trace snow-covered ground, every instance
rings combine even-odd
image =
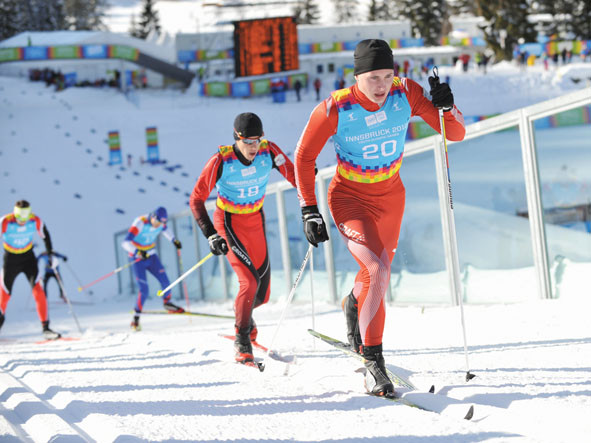
[[[38,345],[40,328],[26,279],[18,276],[0,335],[0,440],[67,441],[232,441],[356,441],[367,437],[377,441],[589,441],[591,339],[588,325],[589,299],[583,290],[571,290],[558,300],[507,305],[465,306],[470,368],[478,377],[465,384],[465,364],[459,310],[453,307],[389,306],[384,344],[387,361],[423,390],[434,384],[440,393],[476,405],[473,422],[401,406],[364,395],[357,362],[312,339],[305,330],[312,326],[312,305],[304,299],[289,308],[274,347],[298,359],[291,367],[268,359],[264,373],[232,363],[232,344],[217,333],[232,333],[232,321],[196,317],[144,316],[142,333],[133,334],[128,330],[132,297],[117,296],[114,278],[95,286],[93,297],[78,293],[74,275],[62,264],[66,286],[84,333],[80,334],[66,306],[56,301],[56,287],[50,288],[52,326],[77,340]],[[140,91],[133,102],[113,90],[70,89],[60,93],[23,79],[0,78],[0,209],[7,214],[17,199],[26,198],[49,227],[56,250],[69,256],[68,264],[85,284],[114,269],[113,232],[127,228],[134,217],[164,203],[172,213],[186,209],[187,196],[204,164],[220,143],[231,142],[231,124],[236,113],[252,110],[262,117],[267,135],[291,155],[315,101],[313,92],[307,92],[299,103],[290,95],[286,104],[275,104],[268,98],[238,100],[199,98],[194,91]],[[456,102],[465,115],[482,115],[512,110],[583,87],[569,78],[591,78],[591,64],[575,64],[546,72],[537,67],[522,73],[509,64],[501,64],[485,75],[442,68],[441,75],[450,75]],[[181,165],[171,173],[160,166],[139,165],[138,158],[145,155],[145,127],[157,125],[162,156],[172,165]],[[315,325],[322,332],[344,339],[344,319],[335,305],[316,303]],[[256,311],[261,343],[270,345],[286,297]],[[123,155],[133,154],[132,168],[107,167],[107,132],[119,129]],[[192,299],[193,310],[231,315],[231,304],[201,304]],[[331,163],[330,154],[326,148],[321,166]],[[158,300],[150,299],[147,308],[158,308]],[[510,273],[497,277],[506,281]]]
[[[312,337],[305,331],[312,326],[311,304],[291,305],[275,342],[277,350],[297,358],[295,365],[267,359],[264,373],[232,363],[232,343],[218,334],[232,332],[233,321],[177,316],[144,317],[144,331],[132,334],[127,328],[129,303],[113,299],[75,307],[85,332],[80,340],[35,344],[39,337],[33,305],[24,293],[14,297],[9,314],[21,318],[20,326],[3,330],[0,339],[0,441],[11,441],[28,436],[36,442],[93,440],[104,442],[164,441],[315,441],[484,442],[586,442],[591,434],[590,358],[591,350],[588,315],[591,305],[588,297],[521,304],[466,307],[470,370],[477,376],[467,384],[458,308],[389,307],[384,342],[387,363],[423,390],[434,384],[438,393],[475,405],[475,417],[471,422],[462,419],[465,409],[440,415],[370,397],[363,393],[362,376],[354,371],[362,365]],[[315,328],[344,339],[344,317],[333,305],[315,305]],[[283,302],[257,309],[260,342],[268,345],[274,335]],[[65,305],[52,303],[52,317],[56,326],[77,336]],[[231,314],[231,305],[200,305],[199,311]]]

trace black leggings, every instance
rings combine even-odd
[[[49,272],[46,272],[43,279],[43,288],[47,298],[48,296],[47,286],[49,279],[54,278],[59,287],[60,295],[61,298],[64,298],[64,296],[62,288],[58,281],[57,277],[53,271]]]
[[[32,288],[35,286],[38,275],[38,264],[32,249],[22,254],[15,254],[5,251],[2,272],[2,284],[8,294],[10,294],[16,277],[23,271]]]

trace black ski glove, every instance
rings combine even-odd
[[[217,233],[216,233],[207,238],[211,252],[215,255],[226,255],[228,252],[228,246],[226,240]]]
[[[307,241],[314,246],[317,247],[318,243],[324,242],[329,240],[326,224],[316,205],[302,207],[302,218],[304,225],[304,231]]]
[[[173,242],[174,246],[178,249],[181,249],[182,247],[182,246],[181,242],[177,239],[176,238]]]
[[[448,111],[452,109],[454,104],[454,98],[450,88],[447,83],[440,83],[439,77],[431,76],[428,79],[430,87],[431,87],[430,92],[432,104],[437,108],[440,108],[444,111]]]
[[[136,254],[137,255],[143,260],[149,259],[148,258],[149,256],[147,251],[143,250],[138,250]]]

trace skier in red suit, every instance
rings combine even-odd
[[[449,86],[433,77],[429,77],[431,100],[427,99],[423,88],[413,80],[395,77],[392,51],[384,40],[363,40],[357,45],[354,55],[354,73],[357,83],[351,87],[335,91],[314,109],[298,143],[295,155],[295,172],[306,237],[313,246],[328,239],[327,227],[318,209],[315,193],[315,161],[329,138],[333,137],[337,158],[337,169],[328,190],[328,203],[334,222],[348,248],[360,267],[351,293],[343,299],[348,340],[355,351],[363,354],[367,370],[365,383],[369,392],[376,395],[390,395],[394,393],[392,382],[387,376],[382,351],[382,341],[385,319],[384,297],[389,283],[391,263],[396,251],[405,202],[405,189],[399,175],[399,169],[402,163],[406,133],[411,116],[419,116],[434,129],[440,133],[438,107],[443,109],[447,139],[456,141],[463,140],[465,133],[463,116],[455,106]]]
[[[235,141],[233,145],[220,146],[217,153],[208,161],[196,183],[190,198],[190,206],[197,222],[208,241],[212,253],[226,255],[239,280],[239,290],[235,300],[235,355],[236,361],[243,363],[254,361],[251,342],[256,340],[257,328],[252,316],[253,309],[267,302],[270,294],[270,267],[265,229],[265,216],[262,208],[269,176],[272,169],[277,169],[295,188],[294,169],[293,164],[277,145],[264,138],[262,122],[255,113],[242,113],[235,118],[233,135]],[[217,190],[217,201],[212,223],[204,204],[215,186]]]

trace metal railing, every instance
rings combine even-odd
[[[531,238],[538,296],[543,299],[552,297],[550,270],[542,206],[539,167],[534,134],[534,121],[552,115],[591,104],[591,87],[469,125],[463,142],[448,142],[449,146],[516,127],[519,132]],[[288,294],[293,284],[292,276],[299,264],[292,261],[293,238],[289,237],[286,202],[286,192],[293,192],[292,186],[286,180],[269,184],[267,188],[267,200],[274,197],[278,227],[274,232],[279,238],[272,246],[281,248],[282,274],[282,293]],[[327,281],[328,299],[336,302],[339,298],[336,281],[334,241],[340,241],[337,235],[331,235],[330,240],[320,247],[323,251],[324,265]],[[431,151],[434,155],[434,167],[437,168],[437,153],[440,148],[441,136],[436,135],[406,143],[404,159]],[[437,182],[444,251],[449,251],[452,247],[449,233],[445,228],[449,223],[447,211],[446,188],[446,178],[437,171]],[[335,166],[320,169],[316,177],[318,206],[326,220],[332,222],[328,207],[326,182],[335,174]],[[223,299],[232,299],[230,279],[233,273],[227,271],[225,259],[222,255],[219,259],[219,273],[222,281]],[[195,240],[195,253],[197,261],[207,252],[199,242],[199,238],[202,234],[193,221],[190,211],[186,210],[171,217],[173,220],[188,217],[192,221]],[[457,304],[452,288],[461,285],[462,281],[457,281],[446,259],[446,270],[450,284],[450,300],[452,304]],[[204,294],[206,289],[205,278],[206,271],[200,269],[199,280],[200,291]],[[215,208],[215,200],[206,202],[206,208],[212,212]],[[125,291],[120,276],[120,293]],[[452,171],[451,183],[453,188],[453,164],[449,164]],[[116,238],[125,234],[123,231],[116,234]],[[117,255],[117,265],[120,265],[120,254]],[[177,225],[173,222],[173,227],[176,235]],[[278,283],[276,279],[272,286],[276,288]],[[388,299],[392,300],[389,287]],[[116,247],[121,242],[116,240]]]

